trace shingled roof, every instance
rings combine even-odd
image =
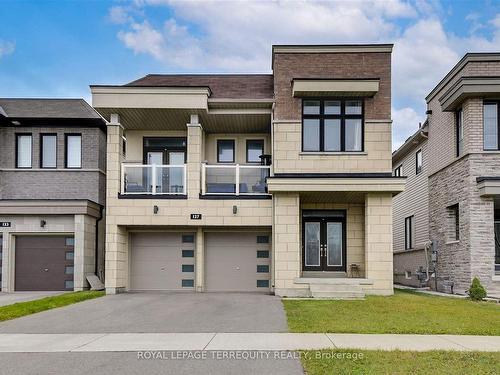
[[[98,113],[83,99],[45,99],[5,98],[0,98],[0,116],[19,119],[26,118],[52,118],[79,119],[101,119]]]
[[[134,87],[209,87],[211,91],[211,98],[240,99],[272,99],[274,90],[273,87],[273,74],[212,74],[178,75],[149,74],[139,79],[124,85]]]

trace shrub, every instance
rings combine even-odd
[[[470,287],[468,291],[468,294],[471,299],[476,301],[480,301],[484,299],[485,298],[487,294],[485,288],[481,285],[480,280],[476,277],[475,276]]]

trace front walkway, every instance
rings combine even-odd
[[[500,336],[421,335],[369,334],[320,334],[298,333],[119,333],[108,334],[0,334],[0,352],[41,352],[45,353],[58,352],[123,352],[146,351],[279,351],[333,349],[400,350],[423,351],[433,350],[484,351],[500,351]]]

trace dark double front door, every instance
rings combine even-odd
[[[345,211],[329,211],[322,214],[321,212],[304,212],[303,217],[303,231],[302,236],[303,240],[302,261],[304,271],[346,271],[346,248]]]

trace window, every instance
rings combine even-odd
[[[363,151],[364,128],[363,130],[363,101],[359,99],[335,100],[312,100],[308,99],[303,101],[302,147],[302,151],[319,152],[336,152],[345,151],[358,152]]]
[[[410,217],[405,218],[405,248],[406,250],[411,249],[414,247],[414,216],[410,216]]]
[[[456,132],[457,142],[456,147],[457,147],[456,151],[456,155],[457,157],[462,155],[463,151],[464,131],[463,117],[463,113],[462,109],[459,109],[456,113],[456,125],[457,127]]]
[[[194,265],[190,264],[183,264],[182,267],[182,272],[194,272]]]
[[[72,275],[70,274],[74,274],[74,267],[72,266],[65,266],[65,274]]]
[[[411,271],[406,270],[405,273],[405,279],[409,279],[413,278],[411,276]]]
[[[182,287],[194,287],[194,280],[192,279],[182,279],[181,283]]]
[[[394,176],[397,177],[401,177],[402,175],[402,165],[399,165],[394,171]]]
[[[57,134],[40,134],[40,168],[57,168]]]
[[[32,168],[32,134],[16,134],[16,168]]]
[[[257,280],[257,287],[259,288],[263,287],[264,288],[268,288],[269,286],[269,280]]]
[[[257,265],[257,273],[268,273],[269,271],[269,265]]]
[[[261,236],[257,236],[257,243],[263,244],[265,243],[269,243],[269,236],[263,235],[259,235]]]
[[[416,174],[419,174],[422,170],[422,164],[423,160],[422,159],[422,150],[418,150],[416,153]]]
[[[82,143],[81,134],[65,134],[66,141],[65,156],[65,168],[81,168],[82,166],[81,160],[82,156]]]
[[[66,237],[65,240],[65,246],[74,246],[74,237]]]
[[[182,243],[194,243],[194,234],[185,234],[187,235],[182,235]]]
[[[498,103],[494,102],[483,102],[483,142],[484,150],[498,150],[500,142],[499,138],[500,136],[499,128]]]
[[[269,258],[269,251],[265,250],[257,250],[257,258]]]
[[[234,163],[235,161],[235,141],[233,140],[219,140],[221,139],[217,140],[217,162],[220,163]]]
[[[448,219],[448,241],[458,241],[460,238],[460,225],[459,210],[459,206],[460,205],[457,204],[447,207]]]
[[[194,257],[194,250],[182,250],[182,257]]]
[[[247,140],[246,143],[246,159],[247,163],[258,163],[261,161],[260,156],[264,154],[264,140]]]

